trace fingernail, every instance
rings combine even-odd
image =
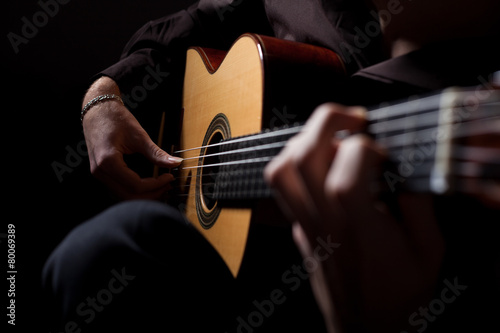
[[[348,112],[352,114],[361,118],[366,118],[367,110],[363,107],[350,107],[348,110]]]
[[[180,163],[184,160],[182,158],[173,156],[169,156],[168,159],[171,162],[176,163]]]

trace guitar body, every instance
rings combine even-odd
[[[202,49],[190,49],[187,54],[187,63],[184,88],[183,104],[184,110],[180,150],[206,145],[205,138],[212,122],[217,115],[224,115],[229,123],[231,136],[238,136],[261,131],[263,91],[263,72],[257,45],[249,38],[245,38],[235,45],[225,59],[223,65],[215,72],[211,73],[206,65],[207,56]],[[196,195],[196,188],[200,189],[201,174],[204,170],[196,170],[186,169],[181,172],[181,188],[184,184],[182,180],[190,181],[185,215],[188,219],[208,240],[220,254],[234,275],[238,272],[245,247],[251,216],[251,208],[225,208],[220,210],[216,221],[211,227],[207,227],[200,219],[214,211],[214,207],[207,207],[200,194]],[[184,159],[200,155],[200,150],[196,149],[180,154]],[[183,166],[198,165],[198,158],[183,164]],[[226,138],[226,134],[219,127],[216,131],[221,134],[222,138]],[[197,196],[201,204],[196,204]]]
[[[204,146],[216,144],[222,140],[253,134],[275,125],[285,125],[288,120],[299,121],[306,119],[316,104],[328,99],[327,94],[341,83],[344,76],[342,63],[335,53],[322,48],[251,34],[246,34],[239,38],[227,53],[201,48],[188,49],[183,95],[183,107],[182,128],[179,151],[184,160],[178,177],[183,201],[181,205],[187,218],[206,238],[219,253],[235,277],[238,273],[245,250],[252,214],[253,203],[242,201],[228,205],[213,199],[210,194],[214,181],[210,159],[213,148]],[[331,84],[325,85],[326,76]]]

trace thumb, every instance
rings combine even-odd
[[[158,146],[150,139],[148,138],[144,144],[143,152],[140,152],[154,164],[158,166],[167,168],[174,167],[180,164],[183,159],[179,157],[174,157],[167,153]]]

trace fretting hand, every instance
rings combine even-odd
[[[431,202],[427,196],[407,195],[399,197],[401,218],[397,219],[381,201],[376,198],[370,186],[375,179],[385,157],[384,150],[365,135],[357,134],[342,140],[335,138],[335,132],[346,129],[355,132],[361,130],[365,124],[363,108],[348,108],[334,104],[324,104],[316,110],[300,134],[293,138],[277,158],[268,165],[265,171],[266,178],[277,191],[278,201],[293,223],[294,239],[304,258],[314,258],[319,265],[310,275],[312,286],[330,332],[402,332],[408,324],[408,316],[432,296],[433,289],[437,282],[444,251],[444,243],[433,214]],[[340,244],[326,259],[323,252],[321,258],[314,250],[318,245],[318,238],[325,242]]]

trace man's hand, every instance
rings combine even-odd
[[[157,146],[126,107],[114,100],[109,100],[105,102],[97,104],[88,111],[83,120],[84,134],[89,154],[91,173],[105,184],[121,199],[157,199],[168,189],[173,176],[169,174],[164,174],[156,178],[142,178],[127,166],[123,158],[124,154],[140,153],[146,157],[154,164],[160,167],[169,168],[180,165],[181,159],[171,156]],[[97,96],[107,94],[120,94],[118,87],[112,79],[103,76],[93,84],[84,98],[83,105]]]
[[[444,251],[444,243],[433,215],[431,200],[427,197],[408,195],[399,198],[400,212],[398,219],[392,215],[386,205],[373,193],[371,185],[377,177],[385,157],[385,152],[366,136],[358,134],[342,140],[335,137],[335,132],[346,129],[355,132],[361,130],[365,124],[363,108],[347,108],[334,104],[325,104],[317,109],[300,134],[292,138],[280,155],[268,165],[265,171],[266,178],[278,192],[278,201],[293,222],[294,239],[304,258],[313,259],[319,265],[310,272],[312,286],[330,332],[401,332],[407,328],[409,315],[428,302],[436,285]],[[318,252],[318,244],[337,244],[334,251]]]

